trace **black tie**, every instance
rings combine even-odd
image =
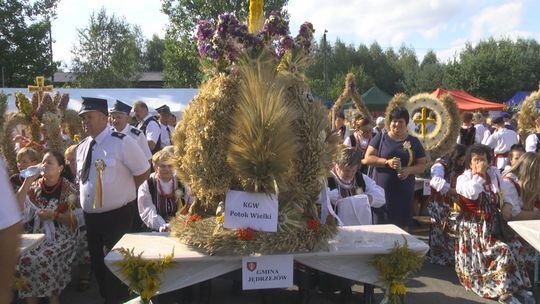
[[[166,129],[168,133],[169,138],[171,137],[170,134],[171,136],[170,131],[170,130],[168,126],[167,125]]]
[[[97,142],[93,139],[92,139],[85,159],[84,166],[82,170],[81,177],[81,183],[83,184],[88,180],[91,162],[92,162],[92,153],[93,147],[96,143]]]

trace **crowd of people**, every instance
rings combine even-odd
[[[188,187],[175,176],[173,162],[174,149],[170,144],[176,118],[167,106],[157,108],[158,118],[152,115],[144,102],[135,102],[132,107],[118,100],[109,110],[106,99],[84,98],[79,114],[86,137],[76,145],[71,145],[65,152],[46,149],[42,152],[24,145],[25,141],[18,136],[17,167],[19,171],[40,165],[41,171],[25,178],[16,173],[9,180],[15,192],[13,200],[23,213],[5,220],[0,217],[0,228],[21,229],[15,224],[22,219],[25,233],[42,233],[47,236],[40,245],[21,254],[18,260],[18,275],[29,285],[17,294],[28,303],[38,303],[40,298],[47,297],[50,303],[59,303],[59,295],[71,280],[71,267],[79,267],[79,290],[86,290],[92,272],[106,303],[119,303],[129,297],[128,288],[104,265],[104,257],[125,233],[144,231],[169,231],[168,219],[179,212],[186,213],[192,200]],[[536,134],[520,139],[507,116],[502,115],[490,120],[480,113],[463,113],[463,124],[455,146],[445,155],[433,162],[430,171],[431,200],[427,210],[433,221],[430,233],[430,259],[433,263],[455,266],[457,276],[464,287],[486,298],[495,298],[504,303],[534,303],[527,290],[531,285],[528,272],[533,260],[533,250],[516,235],[509,236],[501,232],[501,226],[508,220],[540,219],[540,139],[540,113],[536,118]],[[411,120],[406,108],[396,107],[389,114],[388,130],[382,117],[374,121],[361,115],[354,116],[348,129],[343,112],[335,114],[334,129],[343,142],[327,181],[331,212],[341,225],[394,224],[407,231],[412,224],[415,184],[415,176],[423,175],[428,165],[428,156],[419,139],[409,133]],[[14,260],[15,253],[4,252],[8,259]],[[137,121],[130,125],[132,111]],[[9,242],[7,236],[0,243]]]
[[[430,169],[430,201],[427,210],[432,222],[429,238],[430,249],[428,253],[431,263],[454,266],[459,280],[465,288],[485,298],[493,298],[502,303],[534,303],[531,293],[527,291],[531,286],[529,275],[533,268],[535,250],[505,225],[508,220],[540,220],[540,145],[540,112],[535,116],[536,132],[521,139],[516,132],[517,127],[514,119],[506,112],[491,118],[483,113],[463,112],[462,116],[463,122],[455,146],[444,155],[434,161]],[[349,131],[342,120],[343,114],[336,115],[335,129],[342,138],[344,144],[356,150],[362,156],[362,172],[366,172],[384,192],[385,204],[371,207],[372,224],[391,223],[406,229],[411,225],[415,175],[422,175],[426,166],[426,154],[419,140],[407,132],[412,129],[419,133],[419,126],[412,123],[406,110],[398,107],[389,113],[389,129],[380,128],[380,122],[384,127],[384,117],[377,118],[377,126],[366,118],[357,115],[352,118]],[[426,134],[434,129],[426,127]]]

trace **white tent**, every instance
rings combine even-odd
[[[82,102],[82,97],[93,97],[107,99],[109,108],[111,108],[117,99],[127,104],[132,104],[136,101],[142,101],[147,104],[151,112],[155,113],[154,109],[163,105],[168,105],[174,114],[180,115],[184,109],[198,92],[198,89],[186,88],[175,89],[159,88],[127,88],[123,89],[113,88],[98,88],[90,89],[68,88],[54,88],[54,92],[67,93],[70,97],[70,101],[68,105],[69,109],[79,110]],[[15,103],[15,92],[20,91],[27,95],[30,100],[32,94],[25,88],[0,88],[0,92],[11,95],[8,98],[8,112],[12,112],[17,111]]]

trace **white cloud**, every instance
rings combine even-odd
[[[291,0],[287,8],[291,16],[291,22],[293,26],[297,26],[306,20],[312,22],[316,30],[328,29],[329,33],[341,37],[345,36],[354,38],[361,41],[377,41],[382,45],[400,45],[413,35],[420,35],[425,38],[430,39],[437,38],[441,32],[447,29],[450,22],[464,9],[463,1],[453,0],[436,1],[432,0],[409,0],[405,1],[379,0],[326,1],[318,0]]]
[[[100,10],[103,6],[106,10],[108,15],[114,14],[118,17],[124,17],[128,23],[135,25],[139,25],[145,38],[149,38],[155,33],[163,38],[168,20],[167,16],[160,11],[161,7],[161,2],[156,0],[133,0],[129,2],[122,0],[94,0],[90,1],[82,0],[67,0],[59,2],[57,13],[57,17],[53,22],[52,33],[54,42],[53,47],[53,52],[54,60],[59,60],[63,61],[69,65],[72,59],[71,52],[73,45],[77,40],[77,29],[85,28],[88,24],[91,13]]]
[[[501,5],[488,7],[484,9],[478,15],[471,17],[471,23],[470,40],[475,41],[492,36],[496,37],[510,33],[516,30],[521,25],[523,17],[523,9],[524,7],[522,1],[511,1]]]

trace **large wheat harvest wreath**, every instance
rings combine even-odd
[[[518,119],[518,132],[523,140],[527,136],[536,132],[535,125],[536,127],[535,119],[540,111],[538,105],[540,102],[540,87],[539,90],[531,93],[524,101],[521,106]]]
[[[322,180],[330,168],[337,144],[337,137],[331,132],[324,105],[313,101],[303,75],[308,61],[313,31],[311,24],[304,23],[295,39],[289,36],[288,23],[279,13],[272,13],[263,23],[261,7],[259,16],[250,12],[250,31],[231,14],[220,15],[216,27],[205,21],[200,21],[197,32],[199,52],[209,69],[210,77],[201,87],[199,93],[186,109],[180,125],[172,137],[175,145],[176,170],[180,179],[189,185],[192,194],[196,198],[187,215],[179,215],[171,221],[172,235],[191,245],[204,249],[210,254],[239,254],[290,252],[313,249],[325,243],[336,231],[335,222],[329,219],[323,225],[317,203]],[[255,231],[250,228],[228,229],[223,227],[223,206],[228,190],[239,190],[277,195],[279,204],[277,233]],[[262,24],[260,31],[256,24]]]
[[[392,99],[387,107],[386,114],[386,123],[388,129],[390,122],[389,113],[397,106],[405,107],[411,115],[416,112],[422,113],[420,119],[413,121],[419,123],[421,127],[419,132],[413,128],[409,128],[409,133],[417,137],[421,142],[432,159],[436,158],[447,152],[455,143],[458,135],[461,122],[457,106],[453,98],[449,95],[444,95],[439,99],[427,93],[423,93],[414,96],[410,98],[403,94],[396,94]],[[427,132],[425,128],[426,124],[431,122],[434,126],[431,132]],[[427,117],[428,110],[432,112],[436,115],[434,120]]]
[[[39,150],[42,149],[41,140],[41,127],[45,130],[48,135],[47,144],[48,149],[62,152],[66,149],[66,144],[61,135],[61,123],[67,124],[68,133],[73,135],[81,133],[81,125],[80,120],[75,111],[67,109],[69,98],[69,94],[61,94],[56,92],[53,96],[43,91],[44,85],[44,78],[41,76],[36,78],[37,86],[28,86],[38,88],[32,95],[31,101],[21,92],[17,92],[15,96],[18,112],[5,113],[5,108],[1,113],[6,118],[2,132],[3,134],[1,143],[3,155],[6,161],[9,171],[12,173],[17,172],[15,147],[12,141],[12,135],[15,129],[20,125],[24,126],[30,130],[30,144]],[[51,91],[53,86],[47,86]]]

